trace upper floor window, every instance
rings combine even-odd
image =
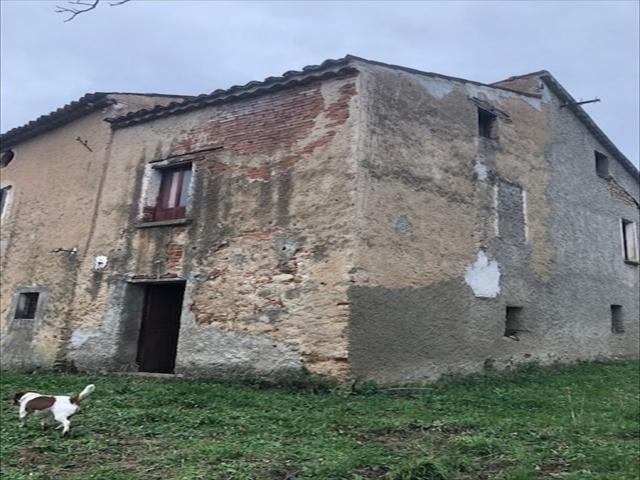
[[[607,156],[595,150],[595,167],[597,175],[603,178],[609,178],[609,161]]]
[[[635,223],[629,220],[621,219],[621,226],[622,244],[623,252],[623,257],[626,262],[637,263],[640,261],[638,245],[638,235]]]
[[[496,115],[482,108],[478,108],[478,135],[482,137],[494,139],[497,137],[496,132],[496,122],[497,118]]]
[[[0,218],[4,212],[5,206],[7,202],[10,187],[0,188]]]
[[[36,314],[38,304],[39,294],[38,292],[28,292],[26,293],[20,293],[18,299],[15,312],[14,318],[19,319],[34,319]]]
[[[13,159],[15,155],[15,153],[11,150],[7,150],[1,153],[0,154],[0,167],[4,167],[8,165]]]
[[[186,215],[186,210],[192,174],[191,165],[177,168],[164,168],[160,169],[161,176],[160,187],[154,212],[154,220],[158,221],[184,218]]]

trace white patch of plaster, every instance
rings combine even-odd
[[[144,173],[142,183],[142,194],[138,200],[138,210],[141,214],[145,206],[155,206],[160,186],[162,174],[161,174],[160,170],[152,168],[149,164]]]
[[[476,158],[474,165],[474,170],[477,176],[478,180],[483,181],[485,181],[488,177],[488,171],[487,167],[481,160],[477,159]]]
[[[545,103],[550,103],[552,99],[552,95],[549,88],[547,88],[547,87],[543,81],[540,81],[540,89],[542,93],[542,101]]]
[[[500,103],[503,98],[517,98],[522,100],[529,104],[532,107],[539,111],[541,110],[541,101],[539,98],[533,97],[491,87],[467,83],[464,85],[469,96],[481,98],[487,101]]]
[[[526,192],[523,188],[521,192],[522,196],[522,204],[524,223],[524,227],[525,241],[528,242],[529,238],[529,228],[528,224],[527,207],[527,196]]]
[[[119,112],[125,110],[128,106],[126,103],[122,102],[117,102],[112,105],[112,110],[115,112]]]
[[[491,298],[495,298],[500,292],[500,273],[497,261],[489,261],[484,251],[481,250],[478,254],[476,261],[471,265],[466,268],[465,279],[466,283],[470,286],[476,297]]]
[[[451,93],[454,89],[454,83],[450,81],[438,78],[428,77],[419,77],[420,82],[430,95],[438,99],[441,99]]]
[[[499,188],[496,183],[493,190],[493,203],[494,225],[494,229],[496,237],[499,237],[500,233],[499,228],[499,213],[498,209],[499,195]]]
[[[76,348],[80,347],[90,339],[101,335],[97,331],[80,330],[75,330],[72,335],[70,340],[73,347]]]
[[[541,110],[541,100],[538,98],[526,96],[518,96],[532,107],[539,111]]]
[[[108,264],[108,257],[103,255],[100,255],[95,257],[94,262],[94,270],[99,271],[106,269],[106,268]]]

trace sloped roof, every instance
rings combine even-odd
[[[70,122],[89,113],[115,103],[115,99],[108,97],[115,94],[164,97],[178,97],[185,98],[185,96],[177,95],[132,93],[109,92],[97,92],[86,94],[77,100],[71,102],[47,114],[42,115],[24,125],[11,129],[0,136],[0,144],[4,150],[20,142],[33,137],[39,134],[53,129]]]
[[[318,65],[309,65],[304,67],[299,71],[294,70],[288,71],[277,77],[269,77],[262,81],[251,81],[244,85],[236,85],[226,89],[219,89],[207,94],[203,94],[185,101],[156,106],[152,108],[140,110],[107,120],[115,129],[149,121],[154,119],[187,112],[209,106],[282,89],[316,80],[337,76],[358,73],[354,63],[359,62],[421,75],[501,89],[528,96],[538,97],[539,95],[528,93],[497,85],[489,85],[479,82],[410,68],[366,59],[352,55],[347,55],[339,59],[328,59]]]
[[[497,82],[491,84],[492,86],[507,85],[517,90],[521,88],[527,92],[531,92],[534,87],[530,80],[534,79],[543,81],[549,88],[563,103],[568,110],[572,111],[580,121],[584,124],[587,129],[607,150],[614,158],[618,160],[625,169],[637,179],[640,173],[633,163],[623,154],[588,114],[580,105],[576,105],[577,101],[560,83],[551,73],[545,70],[510,77],[507,79]]]
[[[106,120],[112,124],[113,128],[120,128],[172,115],[179,114],[213,105],[287,88],[326,78],[357,73],[356,69],[349,65],[349,59],[347,57],[337,60],[329,59],[318,65],[305,66],[301,71],[288,71],[278,77],[269,77],[262,81],[252,81],[240,86],[236,85],[226,89],[218,89],[208,94],[203,94],[181,102],[174,102],[163,106],[159,105],[148,109],[144,109]]]
[[[638,179],[639,171],[631,162],[615,145],[588,114],[580,105],[575,105],[576,101],[569,93],[550,73],[547,72],[540,77],[557,96],[563,101],[567,108],[573,112],[576,116],[594,136],[622,165],[627,171]]]

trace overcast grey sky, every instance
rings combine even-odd
[[[65,1],[1,0],[1,128],[3,132],[57,108],[91,91],[114,91],[199,94],[271,76],[350,53],[362,57],[489,83],[515,75],[547,68],[578,99],[602,98],[602,102],[585,106],[586,110],[633,163],[638,164],[639,122],[639,1],[571,2],[263,2],[164,1],[137,0],[112,8],[106,3],[66,24],[54,8]]]

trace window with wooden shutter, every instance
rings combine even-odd
[[[6,201],[7,195],[8,197],[8,192],[6,188],[2,188],[1,190],[0,188],[0,216],[4,213],[4,209]]]
[[[621,221],[621,225],[622,247],[624,260],[631,263],[638,263],[640,259],[638,247],[638,234],[636,229],[636,225],[634,222],[623,219]]]
[[[155,209],[154,216],[155,221],[178,219],[186,217],[186,210],[192,173],[190,164],[188,167],[166,169],[162,169],[162,175],[159,193]]]

